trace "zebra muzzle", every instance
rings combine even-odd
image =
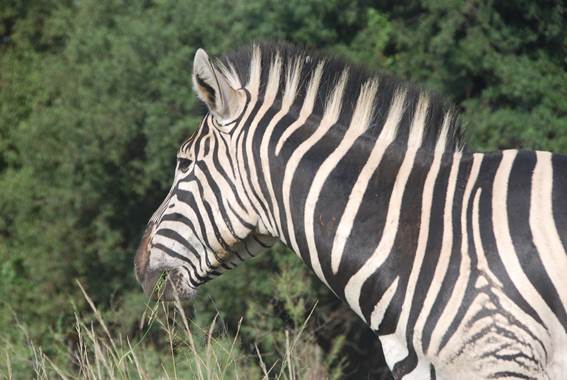
[[[134,260],[134,266],[136,278],[145,290],[146,274],[149,262],[150,256],[150,242],[155,228],[153,223],[149,223],[147,226],[141,241],[136,252]]]
[[[146,277],[142,285],[145,294],[154,300],[164,301],[187,300],[192,299],[195,293],[194,289],[185,286],[185,282],[182,273],[177,270],[167,270],[163,271],[153,271],[146,274]]]
[[[151,242],[155,229],[155,223],[149,223],[142,238],[134,259],[135,275],[143,290],[146,295],[153,299],[169,301],[177,299],[189,299],[193,297],[195,290],[189,286],[182,272],[176,269],[166,268],[150,268],[150,255],[152,246]]]

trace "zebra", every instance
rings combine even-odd
[[[567,190],[567,157],[542,151],[513,150],[479,153],[464,149],[461,125],[455,108],[434,93],[384,74],[372,72],[327,55],[286,44],[265,43],[248,46],[213,61],[202,48],[195,53],[192,77],[195,92],[209,110],[196,132],[179,147],[173,185],[160,207],[152,215],[135,256],[135,273],[145,292],[151,294],[159,279],[166,279],[161,296],[165,299],[191,299],[200,285],[268,249],[279,240],[292,249],[318,277],[376,333],[382,345],[386,361],[395,379],[567,379],[567,204],[562,197]]]

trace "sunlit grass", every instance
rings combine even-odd
[[[221,330],[216,315],[207,327],[203,327],[189,319],[181,302],[177,300],[173,302],[149,301],[139,321],[140,332],[133,338],[115,331],[109,327],[94,303],[82,286],[78,284],[91,310],[88,319],[75,312],[74,329],[76,333],[74,344],[66,347],[62,341],[55,351],[60,354],[48,354],[29,337],[25,327],[16,320],[15,327],[21,331],[19,344],[6,341],[1,348],[0,379],[15,379],[32,377],[38,379],[195,379],[199,380],[228,379],[324,379],[331,378],[326,367],[320,347],[314,343],[314,339],[305,330],[313,309],[302,325],[285,331],[285,341],[273,352],[269,352],[271,366],[266,365],[265,355],[257,345],[247,352],[242,348],[239,335],[241,319],[234,337]],[[153,344],[151,336],[157,334],[167,341],[167,348]],[[155,290],[159,296],[164,282],[159,280]]]

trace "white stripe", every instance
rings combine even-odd
[[[472,222],[473,234],[474,245],[477,258],[477,269],[481,271],[481,273],[489,277],[493,283],[500,287],[503,287],[503,285],[499,279],[493,274],[491,270],[485,253],[484,248],[482,241],[482,237],[480,231],[481,220],[480,219],[480,204],[479,206],[480,198],[482,193],[481,188],[478,188],[475,194],[473,206]]]
[[[405,98],[405,93],[397,93],[393,100],[385,123],[364,167],[361,171],[355,184],[352,189],[346,206],[337,227],[331,254],[331,264],[333,273],[337,273],[344,252],[344,248],[352,229],[356,215],[361,205],[363,197],[371,177],[378,167],[385,151],[390,144],[395,139],[398,125],[402,117]]]
[[[455,317],[455,315],[463,301],[463,299],[469,278],[471,269],[471,264],[470,253],[468,243],[468,226],[467,213],[471,195],[472,189],[476,182],[482,160],[483,155],[476,152],[473,156],[472,166],[467,181],[461,205],[461,259],[458,277],[450,297],[446,304],[442,314],[437,323],[431,336],[431,344],[430,346],[431,352],[439,352],[442,339]]]
[[[162,251],[168,258],[168,260],[177,260],[186,265],[184,261],[176,257],[171,256],[165,251],[156,245],[160,244],[174,252],[182,256],[188,260],[198,269],[197,274],[203,277],[206,276],[206,271],[205,271],[195,255],[189,252],[187,248],[181,243],[173,239],[168,237],[161,234],[156,234],[152,240],[152,249],[158,249]],[[172,226],[174,228],[176,227]]]
[[[393,369],[394,365],[398,362],[402,360],[408,355],[408,351],[406,345],[401,342],[397,334],[393,333],[388,335],[378,336],[381,343],[386,363],[390,369]]]
[[[440,169],[443,153],[436,153],[425,181],[423,188],[422,202],[419,233],[415,256],[408,282],[403,304],[401,308],[399,321],[396,332],[401,336],[405,336],[406,333],[407,323],[410,313],[416,287],[419,276],[423,263],[426,252],[427,244],[429,236],[430,220],[432,209],[432,204],[435,187],[435,183]]]
[[[414,117],[408,138],[408,149],[412,148],[417,149],[421,146],[425,129],[425,120],[426,120],[429,102],[427,95],[422,93],[419,98],[414,114]]]
[[[480,227],[482,222],[480,218],[480,200],[482,193],[481,188],[478,188],[473,199],[472,218],[472,225],[474,246],[478,261],[476,270],[483,276],[478,277],[476,284],[477,288],[488,285],[487,277],[490,281],[491,287],[489,291],[494,297],[498,297],[501,307],[505,309],[513,315],[518,320],[530,328],[529,332],[539,337],[545,343],[547,333],[544,327],[536,323],[534,319],[526,313],[512,300],[503,293],[503,286],[499,279],[490,271],[484,249]],[[485,318],[472,320],[473,316],[478,315],[481,309],[492,308],[496,307],[485,293],[480,295],[471,303],[468,311],[464,318],[466,322],[460,326],[467,330],[468,337],[476,333],[480,333],[494,323],[503,323],[493,315]],[[458,341],[462,339],[462,335],[457,332],[451,336],[446,345],[447,349],[453,349],[460,346],[458,343],[452,344],[454,340]],[[531,339],[524,330],[520,328],[516,328],[518,336],[522,336],[526,339]],[[502,326],[507,329],[513,329],[514,326]],[[495,342],[495,346],[500,346],[502,342]],[[485,347],[486,351],[492,350],[492,347]]]
[[[261,70],[261,52],[259,46],[254,45],[252,49],[252,54],[250,62],[250,67],[249,80],[246,87],[253,95],[257,96],[260,84]]]
[[[553,185],[552,154],[548,152],[536,152],[537,162],[533,173],[529,223],[532,231],[534,243],[544,267],[547,273],[559,295],[563,308],[567,303],[567,277],[565,270],[567,267],[567,256],[559,235],[553,216],[553,208],[552,195]]]
[[[315,175],[306,199],[304,215],[304,229],[310,257],[311,266],[315,273],[327,283],[320,263],[315,240],[314,221],[315,217],[314,215],[317,202],[322,188],[328,176],[348,151],[354,144],[357,138],[365,132],[371,120],[373,109],[373,104],[377,89],[377,82],[371,81],[364,84],[361,88],[355,109],[351,118],[351,123],[340,143],[337,147],[324,161]]]
[[[229,227],[238,227],[236,226],[222,214],[221,209],[225,209],[227,216],[230,215],[226,206],[227,204],[227,197],[223,196],[220,200],[223,204],[219,204],[215,195],[206,176],[199,172],[196,176],[203,189],[200,195],[203,197],[203,201],[207,203],[212,213],[214,219],[213,222],[217,228],[219,234],[223,241],[229,246],[231,246],[239,242],[238,237],[239,236],[237,228],[234,232],[238,236],[234,236]],[[248,235],[249,231],[246,229],[240,231],[244,236]],[[208,213],[202,213],[202,218],[208,218]]]
[[[199,236],[206,236],[208,242],[212,250],[219,253],[219,257],[226,255],[225,249],[215,235],[210,218],[209,218],[199,191],[195,182],[187,183],[188,182],[183,182],[178,185],[180,190],[191,192],[194,198],[196,207],[197,207],[196,214],[193,211],[194,219],[190,219],[195,226],[200,219],[203,223],[206,230],[200,232]],[[192,208],[183,202],[179,202],[178,207],[183,209],[182,215],[183,215],[189,218],[190,213],[188,211]],[[171,214],[171,211],[167,212]]]
[[[193,254],[188,251],[188,249],[179,242],[161,234],[155,234],[155,235],[152,241],[152,246],[160,243],[166,247],[183,256],[188,258],[198,270],[197,273],[201,276],[205,276],[207,272],[207,265],[203,258],[200,260]],[[196,244],[193,231],[182,222],[166,220],[161,222],[159,228],[160,230],[167,229],[174,231],[184,238],[185,240],[191,244]],[[201,255],[205,254],[196,249]]]
[[[395,295],[398,286],[399,280],[399,275],[392,283],[384,293],[378,302],[375,306],[371,314],[370,321],[370,326],[373,331],[378,331],[379,326],[383,319],[386,311],[390,304],[394,295]]]
[[[479,201],[481,193],[481,188],[477,188],[473,199],[472,214],[472,223],[474,247],[479,261],[477,270],[480,269],[482,274],[494,279],[490,274],[488,270],[488,266],[485,267],[486,261],[480,234],[479,215]],[[476,296],[474,300],[470,302],[464,321],[470,321],[466,316],[479,313],[481,308],[495,307],[485,294],[481,294]],[[477,325],[483,326],[476,331],[480,333],[482,328],[486,328],[488,325],[483,323],[482,319],[478,319],[468,323],[465,322],[459,326],[463,328],[465,323],[469,335]],[[457,347],[461,347],[460,343],[452,344],[453,339],[460,340],[464,339],[458,331],[450,337],[447,342],[446,347],[454,350]],[[488,285],[486,278],[483,276],[477,278],[475,285],[476,288],[482,287]],[[488,316],[486,319],[493,323],[495,322],[492,316]]]
[[[377,247],[368,259],[358,271],[357,273],[350,278],[345,288],[345,297],[348,303],[355,312],[365,321],[359,302],[362,286],[366,281],[386,260],[389,256],[392,248],[394,244],[398,229],[400,213],[402,206],[402,201],[405,188],[413,167],[416,150],[409,150],[406,154],[399,171],[390,197],[386,219],[381,239]]]
[[[489,270],[482,241],[480,211],[480,199],[483,191],[479,187],[474,194],[471,220],[472,224],[473,240],[478,260],[478,268],[479,276],[476,283],[477,288],[485,286],[489,288],[481,290],[468,305],[468,309],[458,330],[451,336],[446,345],[444,357],[452,357],[463,348],[464,337],[480,337],[473,345],[480,354],[493,352],[502,355],[514,355],[520,352],[519,342],[530,348],[530,353],[539,364],[525,362],[522,371],[525,375],[531,377],[537,377],[541,375],[541,369],[545,367],[548,360],[545,350],[553,346],[549,339],[549,331],[521,309],[515,301],[506,296],[501,283]],[[517,371],[521,368],[514,361],[501,360],[497,363],[499,372],[510,371]],[[514,319],[521,322],[522,326],[511,323],[509,318],[502,314],[503,310],[512,315]],[[497,328],[508,333],[497,332],[498,338],[494,340],[494,332]],[[490,312],[480,319],[479,314],[484,311]],[[533,336],[537,337],[541,342],[533,340]]]
[[[446,150],[447,146],[447,142],[450,125],[450,123],[452,115],[448,112],[445,115],[442,127],[437,138],[435,149],[435,152],[440,153],[438,152],[443,152]]]
[[[259,87],[261,67],[261,55],[258,47],[254,45],[251,59],[249,81],[246,87],[250,94],[250,98],[248,104],[240,122],[237,128],[230,137],[230,146],[236,153],[236,160],[238,167],[238,174],[243,179],[235,182],[241,187],[241,199],[246,201],[250,209],[254,206],[255,209],[260,210],[260,206],[257,201],[253,196],[249,181],[247,179],[244,155],[244,149],[240,148],[244,145],[241,141],[248,127],[247,122],[254,107],[256,105]],[[258,223],[256,219],[252,224]]]
[[[284,144],[291,135],[298,129],[303,126],[313,110],[319,87],[324,67],[324,62],[320,62],[314,71],[307,89],[301,110],[300,110],[298,119],[289,126],[286,129],[281,136],[276,145],[275,154],[279,155]]]
[[[480,230],[480,226],[484,222],[480,220],[480,200],[482,193],[482,189],[478,188],[475,194],[473,206],[472,222],[473,232],[473,237],[476,255],[477,257],[477,269],[484,275],[490,278],[491,282],[502,288],[503,285],[498,277],[494,275],[489,265],[485,252],[482,240],[482,236]],[[477,280],[477,287],[482,286],[482,282],[486,282],[486,280],[480,280],[481,283]]]
[[[282,62],[281,56],[277,54],[270,66],[267,84],[261,107],[259,109],[254,118],[250,123],[248,127],[248,133],[245,148],[248,158],[249,171],[248,175],[250,179],[251,185],[255,190],[260,205],[266,205],[266,200],[260,186],[256,164],[256,160],[254,156],[252,144],[260,122],[266,113],[272,106],[278,92],[281,74]],[[267,223],[266,227],[270,233],[275,236],[277,233],[274,228],[271,216],[269,210],[265,212],[262,207],[258,207],[258,211],[262,220]],[[268,161],[267,155],[260,157],[261,161]]]
[[[285,169],[283,183],[283,201],[287,219],[286,221],[288,228],[290,239],[290,247],[298,254],[299,248],[296,239],[291,211],[291,184],[300,161],[303,157],[327,132],[337,122],[339,115],[341,102],[348,75],[345,70],[341,76],[329,100],[323,117],[319,125],[312,135],[298,146],[289,159]],[[320,279],[325,282],[324,278]]]
[[[175,202],[174,208],[168,209],[164,215],[178,213],[182,215],[193,223],[195,229],[195,233],[199,236],[203,236],[206,231],[202,231],[198,222],[199,218],[194,209],[186,203],[178,200],[175,195],[171,203]],[[181,183],[178,188],[185,191],[192,191],[194,188],[194,186],[186,186],[186,183]]]
[[[261,165],[271,201],[274,226],[278,229],[277,236],[283,236],[282,231],[279,206],[276,200],[275,193],[272,182],[271,173],[268,157],[268,150],[270,141],[274,130],[277,124],[284,116],[288,114],[295,98],[299,83],[301,72],[301,60],[298,58],[292,66],[288,70],[286,77],[286,83],[284,93],[282,99],[282,107],[271,120],[264,133],[262,139],[260,146]]]
[[[221,199],[225,210],[228,215],[232,215],[231,222],[236,234],[242,238],[246,236],[250,232],[248,227],[245,227],[240,221],[241,218],[247,223],[252,224],[251,217],[248,209],[243,209],[237,199],[242,199],[239,195],[235,193],[230,185],[217,169],[216,165],[209,165],[210,176],[214,179],[219,189],[223,195]],[[219,162],[223,168],[230,167],[227,161],[228,153],[225,148],[224,144],[216,142],[220,137],[216,136],[216,138],[211,140],[211,151],[216,148],[218,151],[218,156]],[[240,181],[235,181],[234,185],[237,192],[239,191],[238,186]],[[232,210],[237,214],[239,215],[234,215]]]
[[[522,268],[514,247],[509,226],[508,208],[507,204],[508,188],[508,183],[513,164],[517,154],[517,150],[508,150],[502,152],[502,159],[495,176],[492,191],[492,213],[494,233],[498,254],[508,275],[519,291],[541,318],[549,327],[553,326],[556,332],[561,327],[553,312],[542,298],[524,272]]]
[[[424,326],[430,313],[436,298],[439,293],[443,279],[447,271],[452,250],[453,242],[453,217],[452,219],[453,205],[457,179],[460,163],[461,153],[454,154],[451,169],[449,175],[444,210],[442,243],[438,260],[432,280],[423,303],[423,307],[416,322],[414,329],[414,345],[417,349],[422,347],[422,338],[424,330]]]
[[[423,130],[425,119],[423,116],[426,105],[426,101],[420,100],[421,108],[415,111],[410,130],[416,132],[410,132],[410,142],[415,145],[409,146],[396,178],[390,197],[386,219],[381,239],[377,247],[370,257],[354,276],[348,281],[345,290],[345,298],[354,311],[364,320],[359,301],[361,290],[364,283],[386,260],[389,256],[393,247],[397,233],[403,198],[407,182],[412,171],[417,150],[417,148],[421,143],[419,130]]]

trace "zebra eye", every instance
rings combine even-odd
[[[186,158],[178,158],[178,169],[182,171],[183,173],[187,172],[192,162],[192,161]]]

